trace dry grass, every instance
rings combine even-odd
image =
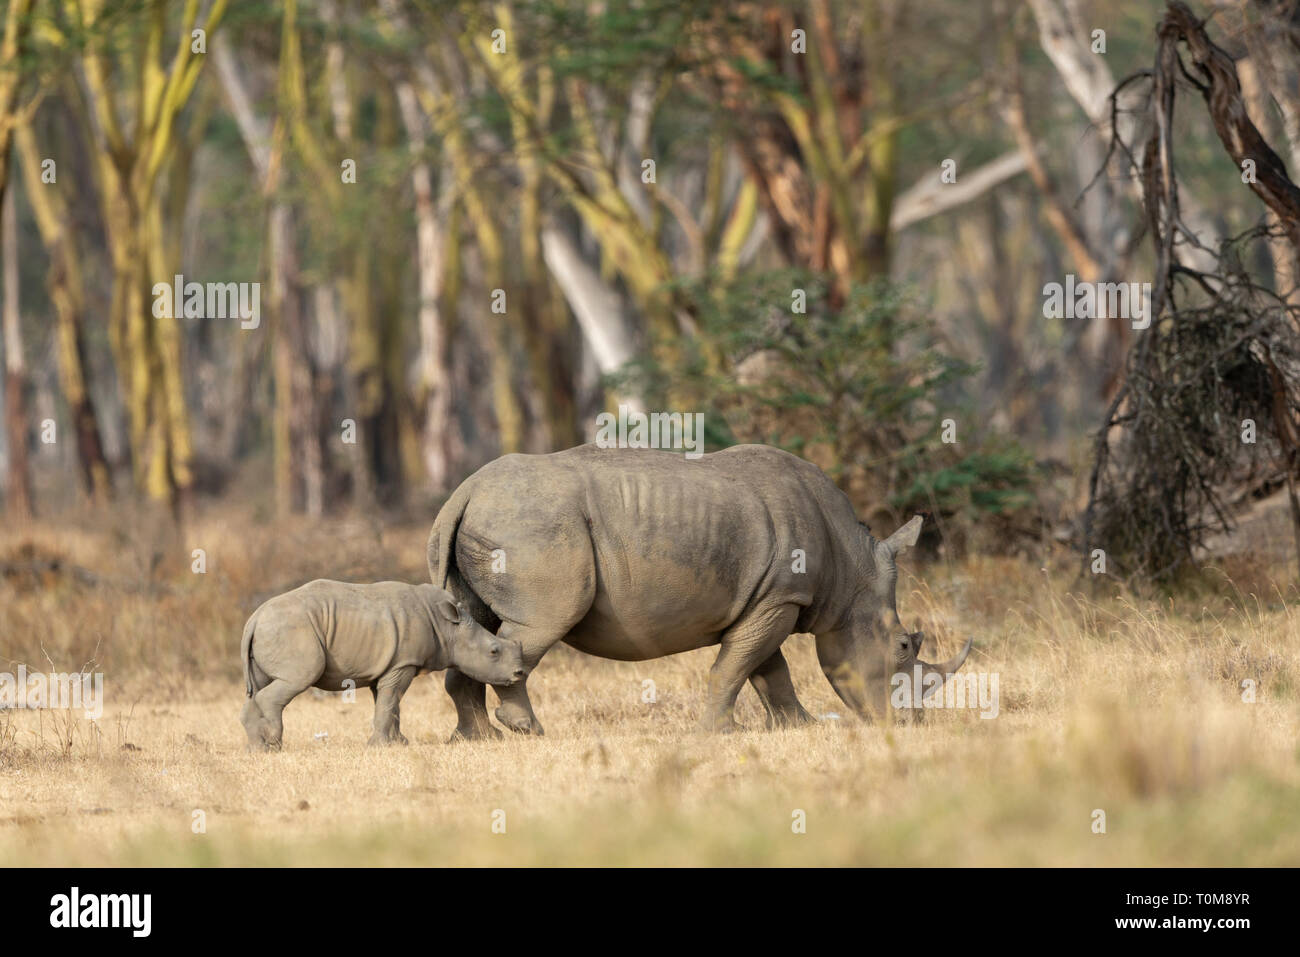
[[[637,664],[609,662],[556,648],[529,681],[547,737],[447,746],[455,713],[436,676],[418,679],[402,705],[408,748],[367,749],[371,699],[304,695],[287,709],[284,752],[249,756],[237,717],[242,701],[237,648],[242,621],[257,599],[313,577],[422,579],[425,525],[382,528],[366,522],[268,523],[228,512],[195,525],[183,542],[151,537],[131,515],[118,520],[135,533],[47,526],[0,534],[0,559],[25,543],[93,570],[106,584],[0,581],[0,669],[74,670],[92,659],[105,674],[106,710],[98,722],[65,712],[0,712],[0,860],[13,864],[1038,864],[1175,865],[1300,864],[1300,642],[1293,610],[1256,564],[1243,565],[1256,596],[1231,582],[1171,602],[1073,594],[1070,574],[1007,559],[920,570],[900,588],[900,610],[938,639],[931,657],[948,656],[966,632],[977,636],[970,667],[1000,675],[1000,715],[984,721],[973,711],[932,711],[921,726],[869,727],[849,717],[794,731],[765,732],[753,692],[743,692],[738,717],[751,731],[722,738],[694,733],[710,651]],[[845,711],[817,670],[811,638],[786,644],[800,697],[815,714]],[[207,550],[208,574],[190,574],[190,550]],[[1243,703],[1240,682],[1257,682],[1257,702]],[[1106,834],[1092,833],[1093,810],[1106,811]],[[658,701],[642,703],[643,680],[654,680]],[[807,833],[792,833],[794,811],[806,812]],[[159,587],[125,592],[121,586],[149,579]],[[206,832],[192,831],[196,810],[204,813]],[[504,812],[505,834],[493,833],[496,811]]]

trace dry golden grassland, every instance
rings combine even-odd
[[[437,675],[418,678],[402,704],[406,748],[369,749],[371,696],[303,695],[286,710],[285,748],[278,754],[248,754],[238,716],[243,699],[238,647],[243,620],[259,600],[314,577],[423,580],[426,523],[387,528],[363,521],[269,522],[225,510],[172,540],[129,513],[102,529],[76,519],[0,533],[0,553],[12,570],[0,583],[0,671],[92,669],[105,674],[105,710],[96,722],[66,711],[0,711],[0,862],[11,865],[268,865],[371,864],[1300,865],[1300,647],[1293,593],[1255,561],[1226,562],[1217,583],[1173,599],[1130,600],[1109,586],[1085,597],[1073,567],[991,559],[925,566],[906,558],[898,595],[901,615],[928,631],[927,658],[947,658],[967,633],[977,640],[968,668],[999,675],[999,715],[985,720],[974,710],[932,710],[920,725],[868,726],[847,714],[817,669],[811,637],[798,635],[786,645],[799,695],[812,713],[844,716],[799,730],[767,732],[753,691],[741,693],[739,735],[707,736],[694,732],[711,651],[640,663],[609,662],[557,647],[532,674],[529,689],[547,736],[448,746],[455,713]],[[22,556],[60,556],[59,569],[14,572]],[[208,555],[205,575],[189,571],[194,547]],[[645,680],[653,680],[657,701],[643,702]],[[1105,811],[1105,833],[1093,833],[1097,809]],[[1242,701],[1246,680],[1255,682],[1255,702]],[[78,580],[71,565],[93,572],[94,580]]]

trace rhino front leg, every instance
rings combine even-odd
[[[796,696],[788,666],[780,648],[759,665],[750,676],[750,682],[767,712],[767,729],[795,726],[816,721],[803,707]]]
[[[782,605],[774,608],[760,609],[736,622],[721,635],[721,649],[709,674],[706,706],[700,723],[703,730],[723,733],[739,730],[734,718],[734,705],[740,690],[753,673],[769,660],[788,636],[797,618],[798,608],[793,605]]]
[[[449,741],[489,739],[503,737],[501,730],[492,725],[486,706],[486,685],[471,678],[454,668],[450,668],[445,672],[444,687],[456,706],[457,716],[457,726]]]
[[[415,667],[401,667],[388,672],[381,676],[373,689],[375,700],[375,710],[373,722],[373,734],[367,743],[371,746],[392,743],[407,744],[407,739],[400,733],[400,701],[416,674]]]

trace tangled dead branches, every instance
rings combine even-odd
[[[1291,258],[1300,254],[1300,191],[1249,117],[1232,58],[1209,38],[1204,26],[1182,2],[1171,2],[1159,27],[1154,68],[1123,80],[1111,98],[1131,84],[1145,84],[1146,141],[1136,152],[1115,133],[1111,148],[1126,155],[1140,180],[1147,227],[1156,257],[1149,328],[1139,334],[1128,356],[1124,380],[1114,396],[1097,437],[1084,524],[1085,556],[1103,548],[1110,572],[1130,583],[1166,581],[1194,558],[1209,533],[1232,529],[1231,503],[1252,493],[1288,485],[1300,550],[1300,507],[1293,488],[1300,460],[1300,298],[1294,289],[1277,289],[1250,271],[1262,244],[1284,247]],[[1176,94],[1191,89],[1201,94],[1220,140],[1250,187],[1267,206],[1270,221],[1207,250],[1180,213],[1172,130]],[[1188,265],[1191,251],[1211,252],[1217,265],[1210,271]]]

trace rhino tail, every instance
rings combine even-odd
[[[457,534],[471,495],[471,480],[467,480],[458,487],[440,509],[433,525],[427,546],[427,561],[431,582],[441,588],[447,590],[454,560],[454,550]]]
[[[252,671],[252,641],[255,629],[256,612],[248,620],[243,631],[241,643],[241,659],[244,671],[246,690],[246,696],[251,698],[255,693]]]

